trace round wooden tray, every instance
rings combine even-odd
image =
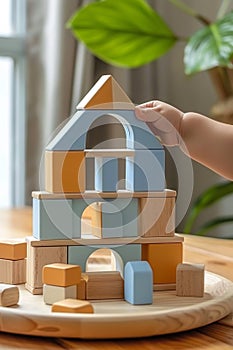
[[[0,330],[6,332],[28,335],[55,337],[70,337],[86,339],[98,339],[140,337],[159,335],[178,332],[192,329],[212,323],[228,315],[233,309],[233,283],[223,277],[207,272],[205,273],[205,294],[203,298],[183,297],[177,297],[174,291],[158,292],[154,292],[154,300],[152,305],[135,306],[123,301],[103,301],[93,303],[95,312],[94,314],[78,314],[52,313],[49,306],[44,304],[42,296],[32,295],[21,285],[21,294],[19,306],[10,308],[0,307]]]

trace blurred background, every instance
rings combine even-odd
[[[112,74],[135,104],[154,99],[160,99],[174,105],[184,111],[194,111],[207,115],[218,101],[216,90],[208,74],[204,72],[188,78],[184,73],[183,56],[185,42],[176,44],[166,55],[151,63],[139,68],[130,69],[114,67],[103,62],[91,54],[86,47],[75,39],[70,30],[66,28],[66,23],[79,7],[91,2],[83,0],[5,0],[0,2],[0,102],[1,116],[0,159],[1,163],[0,182],[0,208],[20,207],[31,204],[31,191],[39,189],[39,169],[43,151],[57,127],[75,112],[76,105],[102,74]],[[188,36],[201,27],[200,23],[176,8],[167,0],[150,0],[150,5],[159,12],[173,30],[179,35]],[[199,164],[192,162],[194,172],[191,205],[202,192],[214,184],[223,182],[224,179]],[[232,215],[233,195],[230,195],[203,211],[199,216],[196,225],[214,217]],[[191,6],[210,19],[214,18],[222,1],[218,0],[201,1],[185,0],[186,4]],[[166,174],[168,188],[177,190],[190,184],[190,179],[183,178],[184,184],[178,184],[176,166],[168,154]],[[233,237],[233,225],[229,223],[209,232],[212,236]],[[185,156],[176,151],[180,171],[185,170]],[[182,231],[185,221],[184,217],[177,230]]]

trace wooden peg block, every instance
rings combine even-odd
[[[26,259],[16,260],[12,260],[0,259],[0,282],[8,284],[21,284],[26,282]]]
[[[77,299],[81,300],[85,300],[86,298],[86,283],[85,279],[81,277],[81,279],[77,286]]]
[[[19,299],[19,290],[17,286],[8,285],[6,284],[0,284],[0,305],[5,307],[10,306],[16,305],[18,303]]]
[[[81,278],[81,268],[79,265],[75,265],[59,263],[55,263],[53,264],[46,265],[43,267],[42,276],[42,280],[44,284],[48,284],[50,285],[66,287],[67,286],[76,285],[80,282]]]
[[[205,267],[204,264],[194,264],[180,263],[182,264],[178,264],[177,268],[176,277],[176,296],[191,297],[203,297],[204,295],[204,271]]]
[[[27,252],[27,246],[26,242],[18,242],[14,240],[9,240],[5,241],[1,241],[0,244],[0,259],[16,260],[20,260],[26,258]]]
[[[90,300],[107,299],[123,299],[124,295],[124,283],[122,277],[118,271],[103,271],[99,272],[88,272],[82,275],[86,282],[86,299]]]
[[[94,313],[94,311],[93,307],[91,303],[87,301],[72,299],[66,299],[61,301],[60,301],[53,304],[51,310],[53,312],[57,312],[76,313]]]
[[[56,286],[44,284],[43,287],[43,298],[45,303],[51,305],[59,301],[69,298],[75,299],[77,294],[77,286],[75,285],[68,286],[66,287]]]

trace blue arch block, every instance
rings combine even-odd
[[[153,273],[151,267],[147,261],[130,261],[125,265],[124,280],[124,296],[126,301],[132,304],[138,305],[147,304],[153,304]]]

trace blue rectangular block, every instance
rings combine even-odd
[[[136,150],[134,159],[133,174],[134,191],[137,192],[163,191],[165,188],[165,154],[164,150]],[[129,175],[126,176],[129,177]]]
[[[153,302],[153,273],[151,267],[147,261],[130,261],[125,265],[124,280],[124,296],[126,301],[130,303],[135,305],[152,304]]]
[[[44,199],[42,200],[33,198],[33,236],[40,240],[63,239],[71,239],[73,235],[73,221],[72,200],[54,200]]]
[[[96,158],[95,161],[95,188],[97,191],[104,192],[116,192],[117,190],[118,178],[118,159],[116,158]]]

